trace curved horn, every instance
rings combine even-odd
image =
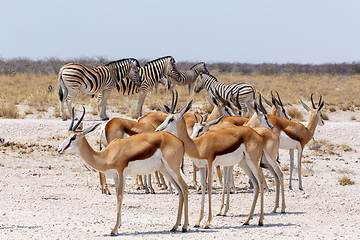
[[[320,100],[319,98],[318,108],[320,106],[322,99],[322,95],[320,93]]]
[[[72,109],[72,118],[70,126],[68,131],[72,131],[75,117],[74,114],[74,106]]]
[[[196,114],[194,114],[195,119],[195,123],[198,123],[198,120]]]
[[[83,113],[80,119],[77,123],[73,128],[73,131],[75,131],[83,119],[85,115],[85,108],[83,105]]]
[[[278,99],[279,105],[283,107],[283,105],[279,95],[277,91],[275,91],[277,95]]]
[[[201,114],[200,124],[202,124],[204,120],[202,115]]]
[[[314,93],[312,93],[311,96],[311,100],[313,108],[314,109],[316,109],[316,107],[314,103],[313,98]]]
[[[265,108],[263,107],[262,102],[262,97],[260,93],[258,93],[259,97],[259,106],[261,111],[265,114],[267,114],[267,112]]]

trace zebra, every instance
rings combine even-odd
[[[98,95],[98,112],[99,110],[101,120],[107,120],[109,119],[106,114],[106,104],[112,90],[115,88],[120,91],[123,84],[124,86],[123,78],[127,77],[134,82],[139,81],[139,68],[140,66],[138,60],[130,58],[120,60],[114,61],[98,67],[90,67],[76,63],[70,63],[65,65],[60,69],[58,78],[59,86],[60,113],[63,120],[67,120],[64,114],[63,106],[65,101],[66,100],[69,113],[71,113],[71,106],[72,100],[76,95],[78,91],[79,91],[85,94]],[[100,110],[100,102],[101,104],[101,113]]]
[[[240,103],[242,110],[242,115],[247,112],[247,107],[246,102],[252,102],[255,98],[255,88],[251,84],[244,82],[238,82],[229,84],[218,82],[216,78],[209,74],[205,73],[199,75],[199,78],[196,84],[194,89],[195,93],[199,93],[201,90],[205,88],[210,96],[213,97],[215,92],[221,97],[229,101],[229,102],[235,99]]]
[[[181,76],[177,69],[176,70],[175,61],[172,56],[162,57],[148,62],[142,67],[139,70],[140,79],[138,81],[132,80],[138,88],[139,95],[138,102],[137,113],[138,117],[142,117],[142,107],[147,93],[152,90],[157,83],[165,76],[181,81]]]
[[[173,90],[174,86],[174,82],[177,85],[184,86],[188,85],[189,95],[190,96],[195,83],[200,73],[209,73],[204,62],[199,62],[193,66],[188,70],[179,70],[179,72],[182,78],[179,80],[174,79],[165,77],[162,79],[162,84],[165,85],[167,90]],[[155,85],[156,89],[157,85]],[[167,79],[163,79],[165,78],[167,78]]]

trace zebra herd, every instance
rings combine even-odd
[[[232,84],[226,84],[217,82],[216,78],[209,73],[204,62],[197,63],[188,70],[184,71],[176,69],[174,57],[166,56],[149,62],[141,67],[137,59],[130,58],[114,61],[98,67],[90,67],[75,63],[70,63],[65,65],[60,69],[58,78],[59,88],[60,113],[63,120],[67,120],[64,113],[64,102],[66,101],[69,113],[71,112],[72,106],[72,101],[78,92],[85,94],[97,95],[98,106],[98,110],[101,120],[108,120],[106,113],[106,104],[112,90],[116,89],[120,94],[129,95],[139,93],[137,111],[138,118],[142,116],[142,109],[145,98],[148,92],[149,92],[160,83],[166,85],[166,89],[171,89],[171,85],[176,84],[182,86],[189,85],[189,96],[198,78],[194,91],[198,93],[204,88],[210,93],[215,91],[222,97],[228,100],[231,98],[238,99],[245,113],[247,108],[244,102],[253,100],[255,93],[255,89],[251,84],[243,82]]]

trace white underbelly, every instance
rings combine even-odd
[[[161,167],[162,163],[161,156],[162,158],[162,153],[160,149],[158,149],[150,158],[146,159],[133,161],[129,163],[127,167],[124,170],[124,171],[126,175],[131,175],[135,174],[140,175],[146,175],[156,171],[157,170]]]
[[[205,159],[198,159],[189,157],[198,168],[207,168],[208,164],[208,161]]]
[[[216,157],[214,163],[213,161],[213,166],[219,165],[224,166],[231,166],[235,165],[241,161],[243,159],[245,150],[245,145],[243,144],[241,144],[239,148],[235,151],[231,153],[222,155]],[[208,161],[205,159],[201,159],[191,158],[190,156],[190,158],[198,168],[206,168],[208,165]]]
[[[282,149],[298,149],[301,145],[300,146],[300,142],[297,141],[292,139],[288,136],[282,131],[281,131],[279,136],[280,144],[279,148]]]
[[[228,166],[233,166],[240,162],[244,157],[244,152],[246,151],[245,146],[244,144],[241,144],[240,147],[233,152],[227,154],[221,155],[216,157],[213,165]]]

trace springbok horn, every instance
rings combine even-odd
[[[314,109],[316,109],[313,99],[314,92],[313,94],[312,92],[311,96],[311,100],[313,108]]]
[[[264,113],[262,114],[267,114],[267,112],[265,108],[263,107],[262,102],[262,97],[260,93],[258,93],[259,97],[259,104],[260,110]]]
[[[322,99],[322,95],[320,93],[320,100],[319,98],[318,108],[320,106]]]
[[[70,126],[68,131],[72,131],[75,117],[74,114],[74,106],[72,109],[72,118]]]
[[[278,97],[278,101],[281,107],[282,106],[283,108],[283,105],[279,95],[277,91],[275,91]]]
[[[74,127],[73,130],[74,132],[80,124],[83,119],[85,115],[85,108],[83,105],[83,113],[80,119]]]
[[[198,120],[196,114],[194,114],[195,119],[195,123],[198,123]]]
[[[276,104],[280,105],[280,102],[278,100],[273,94],[272,89],[271,91],[272,99],[274,99],[276,103]]]

